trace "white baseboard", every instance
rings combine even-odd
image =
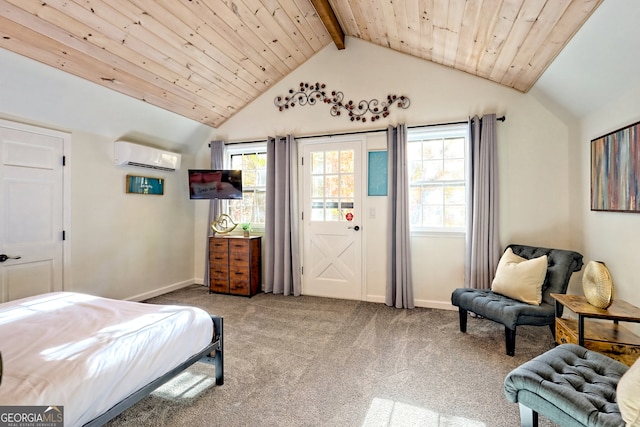
[[[414,300],[415,307],[430,308],[448,310],[456,310],[458,309],[449,302],[430,300]],[[368,295],[366,301],[370,302],[381,303],[385,303],[385,296]]]
[[[369,295],[366,297],[366,301],[368,302],[383,303],[384,305],[385,301],[385,297],[383,296],[373,296]]]
[[[416,307],[429,308],[447,310],[456,310],[458,309],[449,302],[438,301],[430,300],[415,300],[414,302]]]
[[[193,279],[176,283],[165,287],[131,297],[126,299],[133,301],[140,301],[148,299],[198,283],[202,284],[203,280],[201,279],[195,278]],[[458,309],[449,302],[430,300],[414,300],[415,307],[449,310],[455,310]],[[385,297],[376,295],[368,295],[365,301],[385,304]]]
[[[202,283],[202,280],[198,281],[198,279],[192,279],[185,281],[176,283],[162,288],[156,289],[152,291],[140,294],[127,298],[125,300],[134,301],[141,301],[161,295],[165,294],[172,291],[178,290],[196,283]]]

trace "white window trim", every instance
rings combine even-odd
[[[230,144],[225,146],[225,153],[226,155],[225,162],[228,166],[230,164],[231,154],[241,154],[254,153],[258,151],[262,151],[266,152],[266,141],[264,142],[241,143],[235,144]]]
[[[227,168],[231,166],[231,156],[241,154],[250,154],[260,152],[266,152],[267,148],[267,142],[260,142],[246,143],[225,145],[225,157],[224,162]],[[266,228],[262,225],[258,226],[252,226],[252,231],[259,233],[264,233]]]
[[[465,160],[466,164],[465,171],[465,189],[468,190],[468,185],[469,181],[468,172],[469,163],[468,159],[469,151],[469,127],[467,123],[462,123],[458,124],[454,124],[438,126],[430,126],[414,128],[409,129],[407,136],[409,142],[426,139],[434,139],[464,136],[466,140],[465,149]],[[466,227],[458,227],[452,228],[416,226],[412,226],[410,232],[411,236],[421,236],[425,237],[443,235],[456,236],[454,235],[466,236]]]
[[[468,123],[463,124],[454,124],[438,126],[432,126],[413,128],[409,129],[407,136],[408,136],[408,142],[415,140],[445,138],[457,136],[464,132],[468,139]]]

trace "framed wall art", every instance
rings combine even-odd
[[[602,136],[591,141],[591,211],[631,212],[640,213],[640,121]]]
[[[129,193],[141,194],[162,195],[164,194],[164,179],[160,178],[144,177],[140,176],[126,175],[126,192]]]

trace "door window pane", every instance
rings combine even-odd
[[[325,153],[325,173],[338,173],[340,169],[339,168],[339,151],[330,151]]]
[[[353,199],[355,195],[355,173],[354,150],[332,150],[324,152],[311,152],[312,160],[311,175],[311,192],[312,196],[311,221],[344,221],[347,213],[353,213]]]
[[[353,173],[349,175],[342,175],[340,179],[341,179],[340,186],[340,196],[344,198],[354,198],[354,178]]]
[[[325,194],[330,197],[338,197],[340,188],[339,183],[339,175],[331,175],[329,176],[325,176]]]
[[[324,173],[324,153],[322,152],[314,152],[313,154],[312,152],[311,166],[312,174],[320,174]]]
[[[354,154],[353,150],[344,150],[340,152],[340,173],[354,173],[354,162],[353,158]]]
[[[325,187],[324,182],[323,176],[313,176],[311,180],[312,180],[312,186],[311,193],[313,198],[319,197],[323,197],[325,193],[324,192]]]

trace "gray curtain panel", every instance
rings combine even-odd
[[[211,169],[224,169],[225,146],[223,141],[212,141],[210,144],[210,159]],[[221,212],[221,200],[210,200],[207,228],[207,235],[208,237],[213,235],[213,230],[211,229],[211,225],[214,220],[218,218]],[[206,239],[205,260],[204,285],[209,287],[209,276],[210,272],[209,261],[209,238]]]
[[[395,128],[389,126],[387,133],[387,142],[389,174],[388,203],[389,203],[388,244],[387,284],[385,304],[399,308],[415,308],[414,302],[411,269],[410,238],[409,193],[408,164],[407,151],[407,126],[402,124]]]
[[[498,171],[496,128],[496,114],[487,114],[480,119],[477,115],[469,120],[470,138],[470,149],[468,158],[469,184],[467,194],[467,223],[465,253],[465,287],[489,290],[501,255],[499,237]]]
[[[297,296],[301,295],[301,287],[299,238],[298,179],[298,162],[297,143],[292,135],[285,137],[269,138],[267,142],[267,176],[265,226],[265,247],[264,291],[276,294],[292,295]]]

